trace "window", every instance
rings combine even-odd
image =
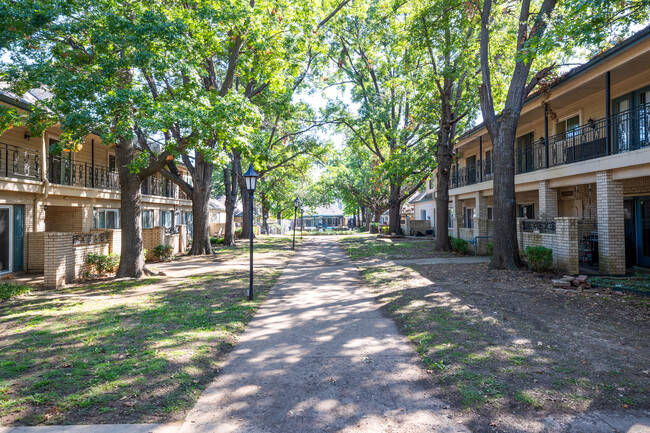
[[[467,184],[470,185],[476,183],[477,179],[476,164],[476,155],[475,155],[468,157],[466,160],[467,180]]]
[[[429,190],[433,190],[434,188],[434,180],[433,176],[429,178],[428,183],[428,188]]]
[[[464,219],[464,227],[467,228],[473,228],[473,209],[471,208],[465,208]]]
[[[493,218],[493,209],[492,207],[488,207],[487,210],[487,218],[488,220],[492,220]]]
[[[160,226],[163,227],[171,227],[172,225],[172,211],[165,211],[161,210],[160,213]]]
[[[210,213],[210,222],[211,224],[215,224],[219,223],[219,213],[213,212],[215,213]]]
[[[485,153],[485,161],[484,165],[485,169],[485,176],[492,176],[493,174],[492,154],[492,150],[487,150]]]
[[[577,130],[579,127],[580,123],[579,115],[574,116],[570,117],[559,122],[556,126],[556,134],[564,134],[565,138],[570,138],[577,134]]]
[[[534,213],[534,204],[520,204],[519,207],[519,217],[522,218],[533,219],[535,218]]]
[[[449,229],[453,229],[454,225],[453,218],[453,211],[454,210],[450,209],[448,211],[448,227]]]
[[[427,214],[426,209],[422,209],[424,210],[421,210],[421,220],[427,220]]]
[[[120,209],[95,209],[94,211],[95,229],[120,229]]]
[[[143,210],[142,213],[142,228],[145,229],[150,229],[154,227],[154,211],[152,210]]]
[[[116,160],[114,155],[109,155],[109,172],[115,172],[116,170]]]
[[[516,167],[517,173],[527,173],[533,171],[534,155],[534,131],[517,138],[516,161]]]

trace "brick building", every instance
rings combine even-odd
[[[15,272],[44,272],[46,286],[55,286],[70,281],[79,275],[84,266],[86,252],[119,252],[120,238],[120,190],[115,157],[112,148],[103,144],[99,136],[89,135],[78,152],[56,154],[50,150],[57,143],[62,131],[57,127],[48,128],[42,136],[32,137],[27,127],[15,127],[0,135],[0,275]],[[146,180],[142,186],[142,231],[155,230],[159,236],[144,236],[153,239],[154,245],[145,244],[143,248],[152,249],[159,241],[175,243],[175,250],[184,250],[187,239],[191,234],[191,202],[176,185],[157,175]],[[29,93],[19,98],[0,91],[0,104],[26,111],[36,99],[35,94]],[[162,236],[158,233],[161,226],[164,232]]]
[[[517,229],[521,250],[530,245],[543,245],[553,248],[555,264],[569,272],[578,272],[580,266],[588,264],[606,274],[624,274],[629,266],[650,266],[650,73],[650,26],[595,57],[585,64],[570,71],[554,83],[547,93],[531,95],[525,103],[518,126],[515,147],[515,185],[519,220]],[[457,145],[458,157],[451,174],[450,201],[450,234],[469,240],[476,236],[488,236],[493,234],[492,216],[493,192],[492,144],[486,128],[481,124],[462,136]],[[487,239],[480,239],[478,251],[486,253]],[[427,190],[433,193],[433,185]]]

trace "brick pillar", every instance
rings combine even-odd
[[[474,236],[488,236],[487,203],[487,197],[482,196],[481,192],[476,192],[475,199],[475,205],[473,221],[474,228],[473,233]],[[488,239],[480,239],[478,240],[477,251],[479,255],[487,255],[487,247]]]
[[[74,277],[74,252],[72,244],[72,233],[49,232],[45,233],[44,260],[44,288],[57,288],[62,286],[71,281]]]
[[[597,172],[596,178],[597,190],[597,203],[598,249],[600,272],[604,274],[625,274],[625,249],[624,226],[624,208],[623,187],[620,182],[613,181],[611,171]]]
[[[539,219],[553,219],[558,217],[558,200],[557,189],[549,187],[549,183],[546,179],[545,181],[540,181],[538,185],[539,197]]]
[[[557,267],[563,271],[575,275],[579,273],[579,253],[578,218],[574,217],[564,217],[560,218],[556,218],[556,229],[555,240],[552,246],[549,246],[552,250]]]
[[[43,203],[39,201],[34,208],[34,214],[33,216],[37,221],[36,231],[41,232],[45,232],[45,208]]]
[[[462,226],[462,202],[456,196],[452,196],[452,206],[453,232],[453,236],[460,239],[460,229]]]

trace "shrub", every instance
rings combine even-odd
[[[459,238],[455,238],[450,236],[450,241],[452,249],[452,250],[457,252],[461,254],[467,254],[468,252],[468,242],[463,239]]]
[[[224,244],[224,238],[222,237],[216,238],[218,237],[210,237],[210,243],[214,245],[220,245]]]
[[[240,228],[236,228],[234,234],[235,232],[235,239],[242,239],[243,232],[243,228],[241,226]]]
[[[381,228],[381,232],[386,235],[390,234],[390,228],[388,226],[384,226],[382,227]]]
[[[102,275],[116,272],[119,265],[120,255],[115,253],[106,255],[100,254],[89,253],[86,259],[86,263],[88,263],[94,270],[96,274]]]
[[[492,256],[493,254],[493,243],[489,242],[487,244],[487,252],[489,256]]]
[[[531,269],[536,272],[544,272],[548,271],[552,268],[553,260],[552,249],[540,246],[528,246],[525,250],[526,255],[528,263]]]
[[[173,246],[160,244],[153,248],[153,254],[156,259],[163,261],[168,261],[173,259]]]
[[[372,222],[370,225],[370,234],[379,233],[379,225],[381,225],[377,222]]]
[[[25,285],[18,284],[12,283],[0,283],[0,300],[6,300],[19,295],[29,293],[30,291],[30,287]]]

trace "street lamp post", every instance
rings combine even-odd
[[[300,237],[301,241],[303,237],[304,223],[304,209],[302,206],[302,202],[301,205],[301,233]]]
[[[255,188],[258,175],[255,171],[252,164],[250,164],[248,170],[244,175],[246,187],[250,195],[250,247],[249,251],[250,257],[250,275],[249,279],[250,283],[249,288],[248,299],[252,301],[254,298],[253,271],[253,201]]]
[[[294,213],[293,232],[293,238],[292,249],[295,249],[295,236],[296,224],[297,210],[300,204],[300,199],[297,197],[294,201]]]

